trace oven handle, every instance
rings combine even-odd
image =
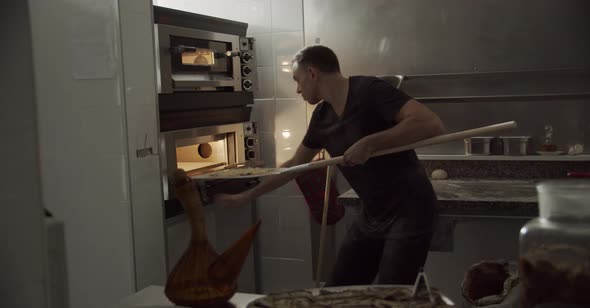
[[[178,45],[174,47],[170,47],[170,52],[173,54],[181,54],[188,51],[189,52],[196,52],[197,48],[193,46],[179,45]]]
[[[173,54],[181,54],[185,52],[196,52],[198,48],[193,46],[182,45],[178,45],[174,47],[170,47],[170,52]],[[240,56],[240,52],[236,52],[228,51],[224,53],[220,52],[214,52],[215,59],[216,58],[231,57],[235,57]]]

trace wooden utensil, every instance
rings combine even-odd
[[[329,203],[331,180],[334,166],[328,166],[327,169],[326,181],[324,198],[324,202],[322,220],[320,232],[319,251],[318,261],[316,271],[316,288],[320,288],[321,274],[321,270],[323,265],[324,247],[325,236],[327,220],[328,208]]]
[[[480,135],[485,135],[490,133],[508,129],[512,129],[517,127],[517,123],[514,121],[507,122],[483,127],[432,137],[407,145],[379,151],[372,155],[371,157],[376,157],[405,151],[427,146],[465,139],[466,138],[472,137]],[[316,161],[287,168],[281,171],[281,173],[303,171],[318,168],[329,165],[334,165],[341,164],[344,159],[343,155],[320,161]]]
[[[376,157],[389,154],[401,152],[427,146],[460,140],[467,138],[493,133],[504,130],[516,128],[518,124],[514,121],[501,123],[477,128],[433,137],[429,138],[407,145],[379,151],[370,157]],[[244,174],[230,174],[224,175],[223,172],[205,174],[193,177],[191,178],[200,179],[206,179],[210,180],[217,179],[245,178],[262,177],[287,173],[305,171],[332,165],[337,165],[343,163],[343,156],[339,156],[333,158],[316,161],[287,168],[276,168],[263,173],[255,174],[244,172]]]

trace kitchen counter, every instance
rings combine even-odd
[[[534,217],[538,216],[536,181],[520,180],[459,179],[455,180],[433,180],[432,183],[438,199],[440,216],[479,216],[502,217]],[[337,202],[348,207],[357,207],[361,205],[361,201],[355,191],[351,189],[338,197]]]
[[[145,307],[158,308],[178,308],[181,306],[176,306],[167,299],[164,293],[164,287],[152,285],[147,287],[132,295],[122,300],[116,307],[119,308]],[[228,302],[236,308],[245,308],[251,302],[265,295],[258,294],[240,293],[236,293]]]

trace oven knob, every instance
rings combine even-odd
[[[253,150],[247,150],[246,153],[246,159],[249,160],[255,160],[256,158],[256,152]]]
[[[246,147],[251,148],[255,147],[256,141],[254,138],[248,137],[245,139],[245,143]]]
[[[243,76],[250,76],[253,70],[249,66],[245,66],[242,68],[242,72]]]
[[[245,51],[242,55],[242,61],[245,63],[251,62],[250,61],[253,57],[250,53],[246,52]]]
[[[244,79],[243,82],[243,88],[246,90],[251,90],[253,85],[252,81],[251,81],[248,79]]]

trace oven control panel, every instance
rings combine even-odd
[[[255,38],[241,37],[239,41],[240,47],[240,61],[241,65],[242,85],[242,89],[248,91],[257,91],[258,87],[257,80],[257,66],[255,52]]]
[[[261,160],[260,155],[260,149],[259,140],[257,132],[256,122],[249,122],[244,124],[244,138],[245,160],[250,161]]]

